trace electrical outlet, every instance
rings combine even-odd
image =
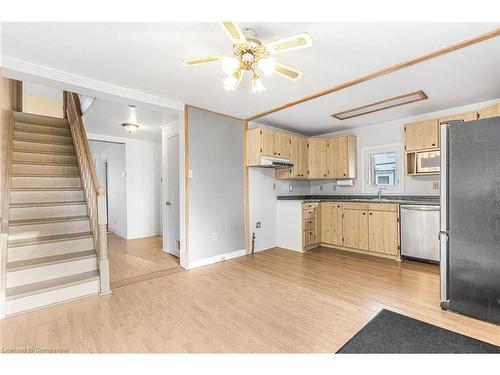
[[[193,176],[192,170],[190,169],[189,168],[188,177],[190,178],[194,177]]]
[[[256,223],[256,228],[261,228],[261,222],[260,221]]]
[[[213,232],[213,240],[216,241],[217,239],[217,232]]]
[[[323,185],[320,185],[320,186],[319,190],[322,191],[323,191]]]
[[[293,185],[291,184],[289,184],[288,188],[289,192],[292,192],[293,190]]]
[[[439,183],[440,182],[436,181],[432,183],[432,189],[435,191],[439,190]]]

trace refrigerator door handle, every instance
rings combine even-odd
[[[448,214],[448,204],[447,200],[448,196],[448,133],[448,124],[442,124],[440,130],[440,145],[441,149],[440,158],[441,156],[440,165],[440,230],[439,234],[440,246],[440,294],[441,306],[443,309],[447,309],[449,305],[448,290],[448,241],[449,241],[447,216]]]

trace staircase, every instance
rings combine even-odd
[[[92,221],[92,211],[97,211],[95,201],[93,210],[88,206],[97,198],[85,190],[91,188],[80,172],[83,165],[77,154],[79,148],[74,145],[75,134],[68,120],[18,112],[13,112],[13,124],[11,140],[10,164],[7,168],[11,180],[7,182],[8,232],[4,247],[5,255],[3,265],[3,315],[7,316],[109,290],[109,286],[101,288],[100,266],[107,273],[107,254],[102,266],[98,255],[97,220]],[[89,155],[83,155],[87,162]]]

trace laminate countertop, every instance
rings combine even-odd
[[[370,195],[285,195],[276,197],[279,200],[295,200],[305,202],[343,202],[341,201],[349,202],[372,203],[392,203],[397,204],[420,205],[440,205],[439,196],[406,196],[400,195],[382,196],[382,199],[377,199],[376,196]]]

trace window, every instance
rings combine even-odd
[[[375,192],[379,189],[383,189],[389,192],[404,192],[403,179],[401,178],[403,171],[402,160],[403,162],[403,146],[400,144],[378,147],[363,148],[362,152],[363,158],[363,192]]]

